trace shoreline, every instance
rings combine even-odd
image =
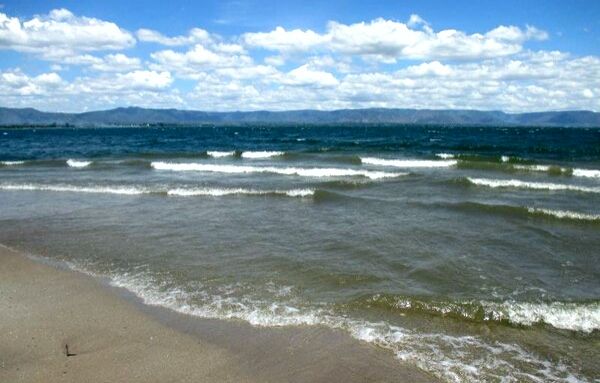
[[[317,382],[321,381],[370,382],[406,381],[415,382],[436,382],[436,378],[395,358],[391,353],[352,338],[343,332],[317,326],[258,328],[242,322],[199,318],[144,304],[131,293],[123,289],[106,286],[99,280],[75,271],[58,268],[45,262],[33,260],[24,253],[0,245],[0,381],[21,382],[119,381],[136,382],[192,381],[213,382]],[[66,345],[72,355],[66,356]]]

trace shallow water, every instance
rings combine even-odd
[[[401,358],[448,381],[502,380],[515,381],[591,381],[600,374],[596,361],[600,358],[600,129],[432,127],[380,126],[258,127],[54,129],[4,130],[0,138],[0,242],[69,263],[75,269],[110,278],[113,284],[126,288],[152,304],[203,317],[244,320],[258,326],[321,324],[345,330],[353,336],[389,350]]]

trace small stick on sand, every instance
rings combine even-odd
[[[77,355],[73,353],[69,353],[68,344],[65,344],[65,353],[67,357],[74,356],[75,356]]]

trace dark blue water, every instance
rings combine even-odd
[[[600,129],[382,126],[242,126],[192,128],[0,129],[0,242],[45,257],[65,262],[77,270],[103,277],[143,298],[145,302],[201,317],[246,321],[258,326],[292,326],[323,325],[344,330],[356,338],[379,345],[401,358],[449,381],[591,381],[598,376],[600,308]]]

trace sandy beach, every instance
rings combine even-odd
[[[322,328],[258,329],[245,325],[220,321],[204,321],[163,310],[150,313],[152,309],[130,301],[90,277],[32,261],[25,256],[5,247],[0,247],[0,382],[164,382],[347,381],[433,381],[431,377],[394,359],[391,354],[354,340],[343,334]]]

